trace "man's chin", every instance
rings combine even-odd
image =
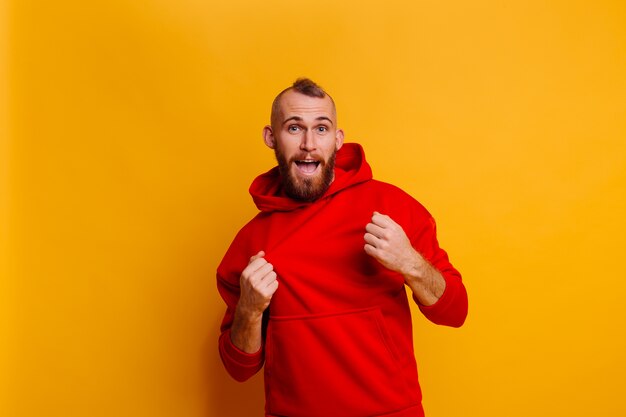
[[[323,196],[328,188],[324,183],[322,173],[320,172],[313,176],[308,175],[304,176],[297,174],[293,174],[290,179],[285,185],[285,191],[290,197],[296,200],[310,202],[314,201]]]

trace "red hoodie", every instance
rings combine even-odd
[[[411,316],[402,276],[385,268],[363,251],[365,228],[375,210],[388,215],[403,227],[414,248],[442,273],[447,285],[443,296],[432,306],[419,306],[422,313],[434,323],[457,327],[463,325],[467,312],[467,295],[459,273],[449,262],[447,254],[438,245],[434,220],[423,206],[399,188],[373,179],[360,144],[345,144],[337,154],[334,181],[322,197],[311,203],[295,201],[283,194],[277,167],[257,177],[249,189],[260,213],[238,232],[217,270],[218,289],[227,306],[219,341],[219,351],[226,369],[236,380],[243,381],[258,372],[265,362],[266,416],[315,417],[361,417],[370,416],[403,417],[424,416],[413,348]],[[239,295],[239,279],[251,256],[263,249],[278,276],[279,286],[265,315],[264,347],[256,354],[246,354],[232,344],[230,330]]]

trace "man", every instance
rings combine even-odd
[[[263,129],[264,143],[274,150],[279,165],[254,180],[249,190],[260,213],[239,231],[217,270],[218,288],[227,305],[219,342],[219,351],[226,369],[235,380],[243,381],[255,374],[265,364],[266,416],[313,417],[363,417],[368,416],[415,417],[424,415],[413,349],[411,315],[404,285],[408,286],[422,313],[434,323],[457,327],[463,325],[467,312],[467,295],[459,274],[437,242],[434,220],[422,205],[398,188],[372,179],[372,173],[360,145],[344,142],[344,133],[338,126],[333,99],[311,80],[300,79],[277,96],[272,107],[271,124]]]

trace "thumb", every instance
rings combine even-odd
[[[251,257],[249,263],[250,263],[257,259],[261,258],[265,256],[265,252],[261,250],[256,254]]]

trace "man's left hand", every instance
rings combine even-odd
[[[432,266],[412,246],[402,227],[388,216],[374,211],[371,222],[367,224],[364,238],[366,243],[364,247],[365,252],[387,268],[403,275],[407,284],[419,302],[424,305],[433,305],[442,295],[446,286],[445,280],[439,271]]]
[[[379,261],[382,265],[391,270],[402,274],[406,276],[413,267],[423,259],[420,254],[415,251],[402,227],[398,224],[389,216],[374,212],[371,221],[366,227],[366,233],[364,237],[366,243],[364,248],[366,253]]]

